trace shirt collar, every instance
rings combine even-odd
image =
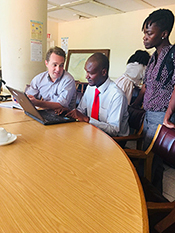
[[[60,81],[64,75],[65,71],[64,69],[63,71],[63,75],[62,73],[61,77],[57,78],[54,82],[55,83]],[[50,76],[48,72],[48,79],[51,83],[52,82]]]
[[[110,83],[110,78],[108,77],[106,81],[100,86],[99,85],[98,89],[100,92],[101,93],[105,92],[105,91],[108,87]]]

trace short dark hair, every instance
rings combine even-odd
[[[105,69],[107,70],[107,74],[108,76],[109,66],[109,59],[102,53],[99,52],[95,53],[88,58],[88,60],[96,61],[100,67],[101,69]]]
[[[142,31],[143,31],[145,24],[147,29],[148,25],[152,25],[154,23],[159,27],[161,31],[163,31],[167,30],[168,32],[168,37],[173,27],[174,21],[174,16],[172,12],[168,9],[161,9],[154,11],[147,17],[143,23],[142,27]]]
[[[61,48],[56,46],[54,47],[49,49],[46,54],[46,61],[49,62],[51,54],[54,53],[57,55],[64,57],[64,61],[66,59],[66,55],[64,50]]]
[[[140,64],[144,65],[145,66],[147,65],[150,58],[150,56],[148,52],[146,51],[141,50],[137,50],[133,55],[130,55],[132,56],[128,59],[127,64],[137,62]]]

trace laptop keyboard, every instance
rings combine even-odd
[[[65,117],[62,115],[57,115],[54,111],[50,110],[40,110],[39,112],[43,118],[47,120],[48,121],[58,121],[60,119],[61,120]]]

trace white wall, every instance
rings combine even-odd
[[[46,40],[49,42],[50,42],[51,47],[59,45],[58,44],[58,32],[59,24],[57,22],[53,21],[47,20],[47,33],[50,34],[51,37],[49,37],[51,38]],[[50,46],[47,46],[47,50],[49,49],[48,47]]]
[[[115,79],[121,75],[125,70],[126,62],[130,55],[138,49],[145,49],[142,42],[143,34],[141,30],[142,24],[144,20],[152,11],[157,10],[154,8],[132,12],[120,14],[105,16],[97,18],[67,22],[58,24],[58,46],[61,46],[61,37],[68,37],[68,45],[69,49],[100,49],[109,48],[111,53],[110,54],[110,70],[109,74],[111,78]],[[175,25],[173,31],[171,34],[170,39],[171,43],[175,43]],[[160,7],[172,10],[175,15],[175,5],[170,5],[172,6]],[[151,53],[154,51],[154,49],[147,51]]]
[[[0,45],[0,69],[1,67],[1,43]]]
[[[44,59],[46,51],[47,35],[47,0],[39,1],[41,0],[31,0],[26,2],[24,8],[24,1],[22,0],[15,1],[7,0],[6,1],[0,0],[0,12],[1,18],[0,27],[1,33],[0,37],[1,45],[1,54],[2,76],[8,85],[20,90],[24,90],[26,85],[30,83],[33,77],[39,73],[46,70]],[[31,58],[31,52],[36,52],[35,48],[31,49],[32,42],[33,42],[31,34],[32,34],[31,20],[42,22],[42,29],[41,48],[39,51],[41,54],[41,59],[37,61],[33,61]]]

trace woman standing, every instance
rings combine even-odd
[[[175,48],[170,44],[169,40],[169,36],[172,30],[174,22],[174,15],[170,10],[166,9],[160,9],[153,12],[145,19],[142,28],[144,34],[143,41],[146,49],[155,48],[156,50],[151,57],[147,66],[145,77],[143,81],[143,85],[139,95],[133,105],[137,106],[141,104],[143,99],[143,106],[146,112],[144,123],[144,135],[145,135],[143,148],[145,151],[151,142],[157,128],[158,124],[164,124],[168,127],[175,127],[175,83]],[[162,192],[163,166],[163,161],[159,157],[155,155],[153,160],[152,177],[152,183]]]

